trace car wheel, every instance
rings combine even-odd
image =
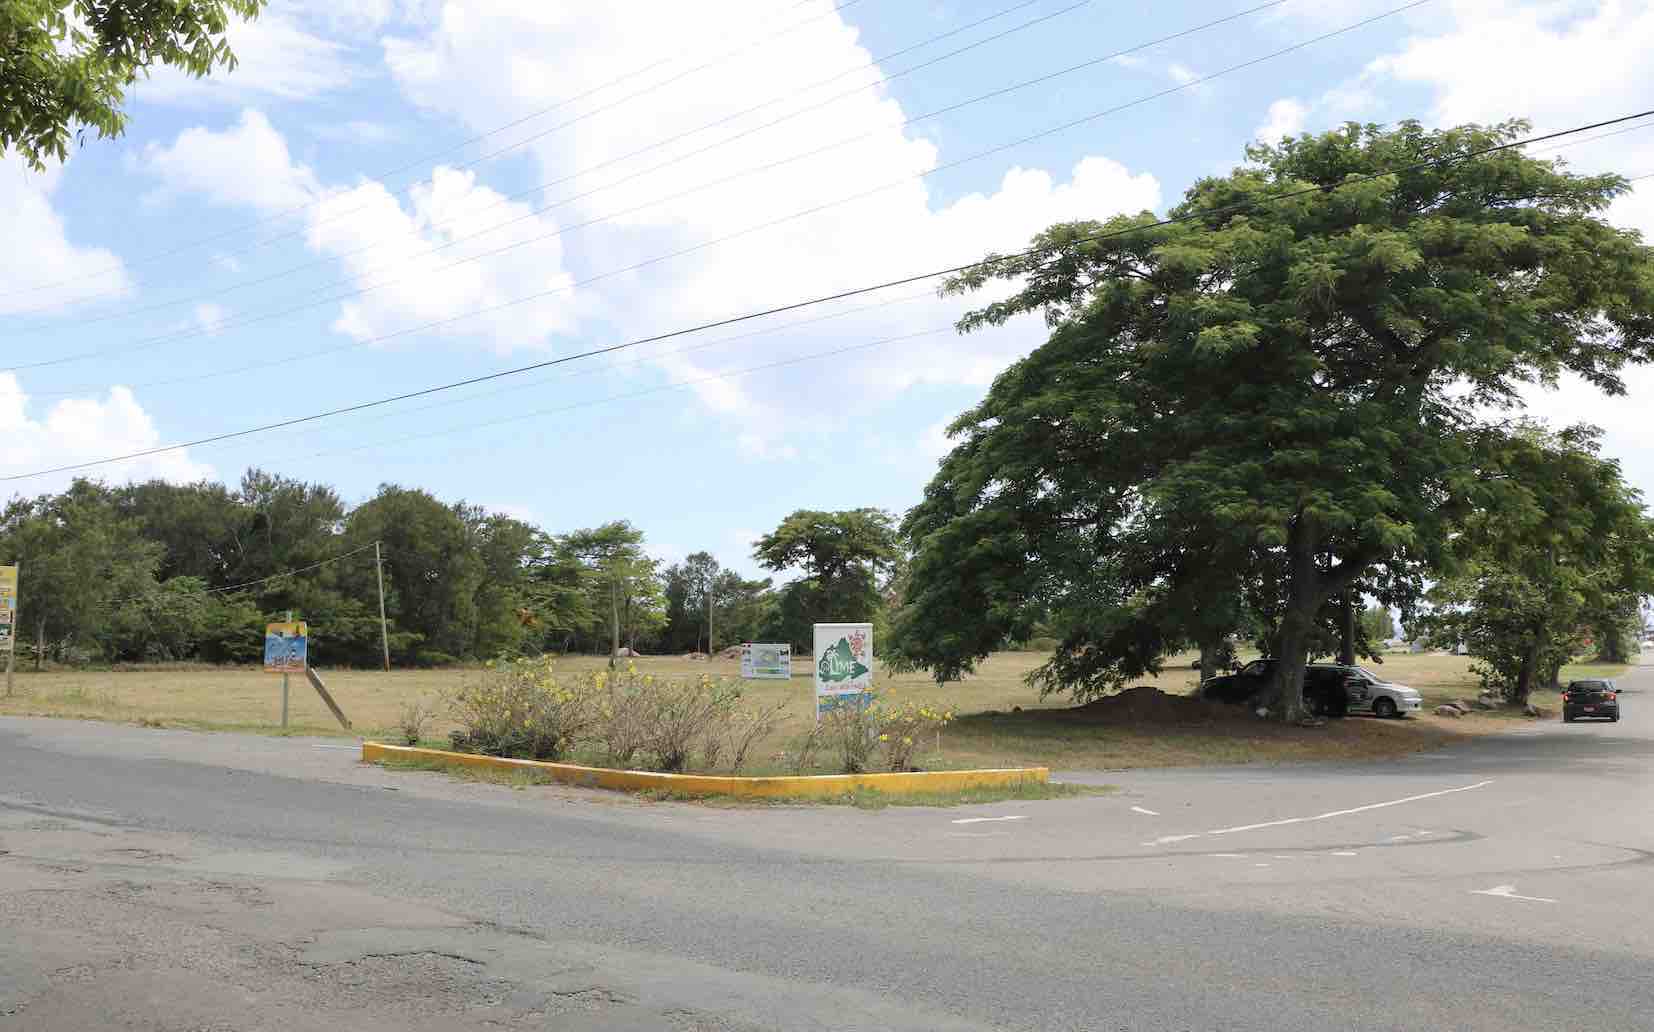
[[[1373,703],[1373,711],[1376,716],[1382,719],[1396,717],[1398,710],[1394,701],[1388,698],[1380,698]]]

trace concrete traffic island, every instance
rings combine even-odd
[[[613,769],[394,745],[366,741],[362,743],[362,762],[427,761],[475,768],[533,772],[570,785],[634,792],[657,791],[677,796],[729,797],[759,799],[834,798],[860,791],[873,791],[888,794],[942,794],[974,789],[1008,789],[1049,783],[1049,767],[795,776],[744,776],[679,774]]]

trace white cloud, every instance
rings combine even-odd
[[[76,398],[60,400],[39,416],[31,416],[28,397],[15,374],[0,372],[0,474],[16,474],[149,449],[163,443],[159,430],[128,387],[112,386],[105,398]],[[159,478],[180,483],[213,476],[212,467],[194,461],[185,450],[155,455],[81,473],[117,481]],[[73,472],[9,484],[19,492],[30,493],[59,489],[73,479]]]
[[[220,305],[208,302],[204,302],[194,306],[194,318],[197,326],[201,331],[210,336],[217,336],[228,316],[227,310]]]
[[[801,84],[824,80],[870,59],[853,26],[825,17],[780,39],[534,141],[529,150],[547,179],[571,177],[553,196],[576,197],[560,215],[571,223],[625,213],[581,232],[570,259],[577,279],[689,247],[694,252],[592,285],[592,308],[633,336],[948,265],[994,250],[1015,250],[1052,222],[1154,208],[1162,199],[1158,182],[1103,157],[1086,158],[1063,181],[1041,169],[1010,167],[994,189],[938,206],[919,173],[956,157],[901,124],[908,115],[890,95],[871,89],[740,138],[761,123],[817,103],[827,91],[796,98],[654,153],[627,159],[627,153],[719,119]],[[645,54],[727,52],[744,37],[729,38],[729,25],[772,25],[774,8],[761,0],[732,0],[710,19],[701,8],[661,2],[565,7],[496,0],[450,0],[434,25],[384,41],[390,72],[411,99],[480,130],[537,112],[569,96],[600,87]],[[695,394],[751,455],[784,454],[788,433],[825,431],[854,419],[859,400],[884,400],[918,382],[985,384],[1007,363],[1044,337],[1043,327],[1031,318],[1001,332],[924,337],[746,378],[696,384]],[[659,361],[659,371],[678,379],[952,324],[966,302],[951,299],[914,303],[767,340]],[[521,126],[524,136],[681,72],[685,61]],[[860,135],[867,138],[764,172],[657,203],[657,199]],[[844,403],[809,410],[764,400],[835,388]],[[650,166],[722,139],[725,145],[656,172]],[[595,174],[580,170],[613,161]]]
[[[525,202],[506,203],[502,195],[478,183],[475,173],[438,166],[429,180],[413,184],[404,199],[373,179],[348,188],[325,186],[311,169],[294,161],[284,137],[262,113],[248,109],[233,127],[219,132],[202,127],[183,130],[170,146],[151,146],[144,155],[145,166],[162,181],[162,195],[194,194],[222,204],[250,207],[266,215],[291,211],[302,222],[307,245],[316,253],[337,258],[350,288],[375,288],[343,302],[333,328],[357,340],[389,335],[415,325],[451,319],[533,294],[559,291],[540,301],[511,306],[491,315],[460,320],[437,331],[448,336],[484,336],[501,352],[544,345],[548,336],[569,328],[578,298],[570,291],[555,220],[533,215]]]
[[[84,294],[127,296],[133,285],[122,261],[107,249],[77,246],[69,238],[68,229],[51,201],[62,174],[61,166],[52,165],[44,174],[31,171],[16,154],[0,155],[0,224],[6,231],[0,250],[0,313],[67,307]]]
[[[151,144],[144,152],[143,163],[161,182],[162,195],[196,195],[225,206],[249,206],[268,213],[306,206],[323,192],[316,175],[307,167],[293,162],[285,139],[259,110],[245,109],[234,127],[218,132],[201,126],[181,131],[170,146]]]
[[[1180,85],[1187,85],[1195,81],[1200,77],[1198,73],[1181,63],[1172,61],[1167,67],[1167,73],[1172,80]]]
[[[1309,108],[1301,102],[1293,98],[1283,98],[1275,101],[1269,106],[1266,121],[1256,131],[1256,138],[1266,143],[1276,144],[1284,137],[1295,136],[1303,131]]]
[[[233,71],[218,70],[209,77],[196,79],[168,66],[156,69],[149,79],[136,83],[131,92],[136,99],[160,103],[195,105],[214,104],[239,104],[262,98],[304,101],[346,86],[358,75],[352,64],[351,48],[346,44],[319,34],[301,17],[267,8],[258,19],[245,22],[232,19],[227,37],[239,63]],[[313,27],[326,32],[326,25]]]

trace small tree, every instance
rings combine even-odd
[[[881,604],[879,592],[880,575],[895,563],[900,555],[894,520],[889,514],[874,507],[835,512],[800,510],[788,516],[774,531],[755,542],[754,556],[765,568],[779,572],[801,568],[805,576],[782,590],[780,620],[788,641],[801,650],[810,647],[810,626],[815,623],[871,620]]]

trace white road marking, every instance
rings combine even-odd
[[[1143,843],[1146,846],[1154,846],[1177,842],[1200,837],[1200,833],[1192,833],[1190,834],[1163,836],[1152,841]]]
[[[1556,899],[1515,894],[1515,885],[1500,885],[1486,890],[1472,890],[1472,894],[1478,894],[1523,901],[1554,903],[1558,902]]]
[[[1017,821],[1027,819],[1026,815],[1017,815],[1013,816],[982,817],[955,819],[950,822],[954,824],[969,824],[1010,821]]]
[[[1145,815],[1154,816],[1160,816],[1158,812],[1135,805],[1130,808],[1133,812]]]
[[[1493,783],[1492,778],[1474,784],[1401,798],[1312,816],[1287,818],[1279,820],[1212,830],[1205,833],[1209,835],[1221,835],[1328,819],[1355,814],[1477,789]]]
[[[330,745],[318,744],[312,744],[312,748],[330,750],[356,751],[361,747],[357,746]]]
[[[1271,865],[1268,863],[1260,862],[1258,863],[1254,863],[1253,867],[1260,868],[1266,868]]]
[[[1288,855],[1273,855],[1271,859],[1280,860],[1289,860],[1296,859],[1296,857]]]
[[[1247,854],[1233,853],[1214,853],[1208,855],[1215,858],[1246,858]]]
[[[1351,857],[1359,855],[1354,851],[1334,851],[1328,855],[1343,857]]]

